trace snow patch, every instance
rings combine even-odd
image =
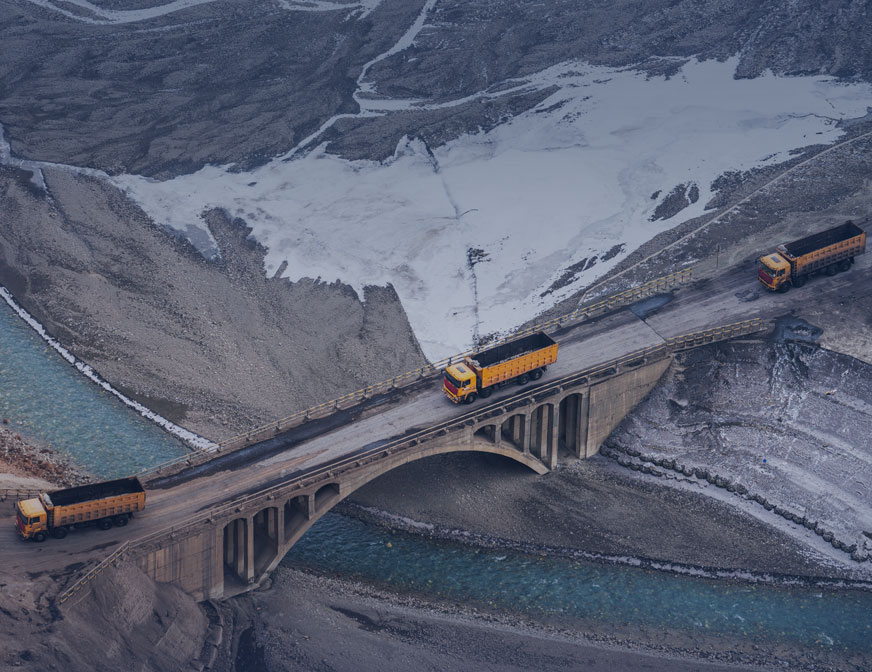
[[[390,161],[349,161],[327,154],[323,146],[306,154],[293,152],[250,172],[233,174],[226,166],[208,166],[193,174],[162,182],[127,174],[111,179],[160,223],[185,233],[190,225],[205,228],[200,215],[208,207],[221,207],[246,220],[255,238],[267,247],[266,272],[271,274],[286,262],[285,278],[341,279],[361,293],[365,285],[394,285],[427,356],[434,360],[470,347],[479,319],[485,332],[506,332],[601,276],[655,234],[705,212],[713,180],[727,170],[743,170],[787,160],[797,147],[836,141],[842,133],[836,122],[866,114],[872,100],[869,84],[842,84],[829,77],[764,77],[734,80],[735,60],[691,62],[670,79],[576,62],[557,65],[514,84],[513,90],[559,88],[535,109],[486,132],[468,134],[431,152],[420,140],[404,138]],[[675,216],[659,222],[648,221],[656,205],[649,196],[692,182],[699,186],[699,198]],[[414,24],[397,44],[368,65],[411,45],[427,16],[428,2]],[[468,249],[482,250],[493,262],[476,266],[474,288],[467,261]],[[564,284],[566,268],[594,255],[599,258]],[[358,81],[358,103],[375,87],[365,82],[367,66]],[[605,261],[602,254],[622,242],[624,251]],[[399,101],[409,109],[428,109],[418,101]],[[317,141],[318,132],[299,145]]]

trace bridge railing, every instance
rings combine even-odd
[[[141,471],[138,475],[144,481],[151,480],[175,467],[186,467],[201,464],[214,458],[216,453],[234,451],[265,440],[310,420],[328,416],[336,411],[351,407],[375,396],[439,374],[445,368],[479,352],[483,349],[513,340],[538,331],[547,331],[563,327],[608,312],[616,308],[693,281],[693,268],[686,268],[628,289],[591,304],[583,306],[568,314],[539,323],[481,347],[450,356],[391,378],[340,396],[218,443],[214,449],[200,449]]]
[[[16,501],[23,499],[35,497],[39,495],[41,491],[36,489],[0,489],[0,502],[9,500]]]
[[[228,517],[255,502],[284,498],[299,490],[307,489],[318,483],[335,478],[351,468],[358,468],[399,451],[413,447],[430,439],[443,436],[452,431],[504,411],[505,407],[521,407],[540,398],[544,398],[561,389],[589,381],[594,382],[619,373],[622,369],[661,359],[675,352],[762,331],[772,326],[758,318],[667,339],[665,343],[647,347],[544,384],[508,398],[498,400],[382,445],[325,463],[293,479],[247,495],[194,515],[168,528],[137,539],[131,543],[131,548],[143,546],[170,536],[182,536],[198,526]]]
[[[41,491],[34,489],[0,489],[0,503],[8,502],[10,507],[14,507],[16,502],[22,499],[27,499],[37,497]]]
[[[80,592],[84,589],[101,573],[110,566],[114,566],[119,562],[124,559],[125,554],[129,551],[131,545],[128,540],[119,546],[116,550],[95,567],[90,570],[57,598],[57,605],[69,607],[75,603],[67,603],[78,594],[80,600],[86,593]]]

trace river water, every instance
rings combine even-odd
[[[8,419],[8,428],[27,437],[37,444],[49,447],[72,459],[83,468],[101,478],[122,476],[188,452],[183,443],[126,406],[113,395],[95,384],[80,373],[53,349],[4,302],[0,299],[0,420]]]
[[[284,561],[285,565],[345,576],[441,600],[462,601],[489,609],[598,625],[603,628],[630,626],[662,628],[674,631],[798,645],[839,653],[872,653],[872,592],[727,582],[604,563],[527,555],[522,553],[478,548],[391,531],[337,514],[328,514],[301,539]],[[20,434],[59,451],[101,478],[119,477],[184,453],[183,444],[77,373],[4,303],[0,301],[0,412]]]

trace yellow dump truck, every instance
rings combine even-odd
[[[146,493],[138,478],[132,477],[74,487],[41,494],[36,498],[16,502],[16,526],[21,539],[43,542],[49,534],[59,539],[65,537],[69,530],[95,525],[100,529],[110,529],[113,525],[125,526],[134,513],[145,509]]]
[[[854,257],[865,252],[866,232],[850,220],[838,226],[777,247],[776,252],[760,257],[758,264],[758,278],[762,284],[772,291],[786,292],[791,286],[801,287],[812,274],[822,272],[831,275],[848,270],[854,261]]]
[[[530,381],[540,379],[549,364],[556,362],[558,345],[552,338],[543,332],[539,332],[484,350],[465,358],[463,362],[449,366],[444,372],[443,383],[443,392],[455,403],[472,403],[478,397],[487,398],[494,390],[513,382],[523,385]]]

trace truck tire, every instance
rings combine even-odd
[[[33,537],[33,541],[40,543],[45,541],[47,537],[46,536],[45,532],[37,532]]]
[[[129,516],[125,514],[121,514],[114,517],[113,520],[114,525],[118,527],[122,527],[127,525],[129,521]]]
[[[465,399],[465,403],[468,404],[472,404],[477,398],[477,397],[476,393],[470,393]]]
[[[518,376],[516,380],[518,385],[521,386],[525,385],[529,382],[530,378],[527,374],[521,374],[523,375]]]
[[[794,287],[799,288],[803,286],[806,282],[807,280],[807,276],[797,276],[793,281],[793,283]]]
[[[531,380],[538,380],[542,377],[543,373],[543,369],[536,369],[532,371],[529,373]]]
[[[493,390],[490,388],[484,388],[480,390],[479,391],[479,396],[483,399],[485,399],[491,396]]]
[[[779,293],[785,293],[789,290],[791,286],[789,282],[785,282],[781,285],[780,285],[776,291]]]
[[[837,264],[833,263],[826,267],[824,272],[828,276],[834,276],[838,271]]]
[[[840,272],[844,272],[849,270],[851,265],[851,261],[850,259],[846,259],[842,261],[841,261],[839,265],[839,270]]]
[[[112,526],[112,520],[109,518],[102,518],[97,521],[96,526],[101,530],[109,530]]]
[[[67,534],[67,528],[62,526],[54,528],[51,532],[52,536],[57,539],[63,539]]]

